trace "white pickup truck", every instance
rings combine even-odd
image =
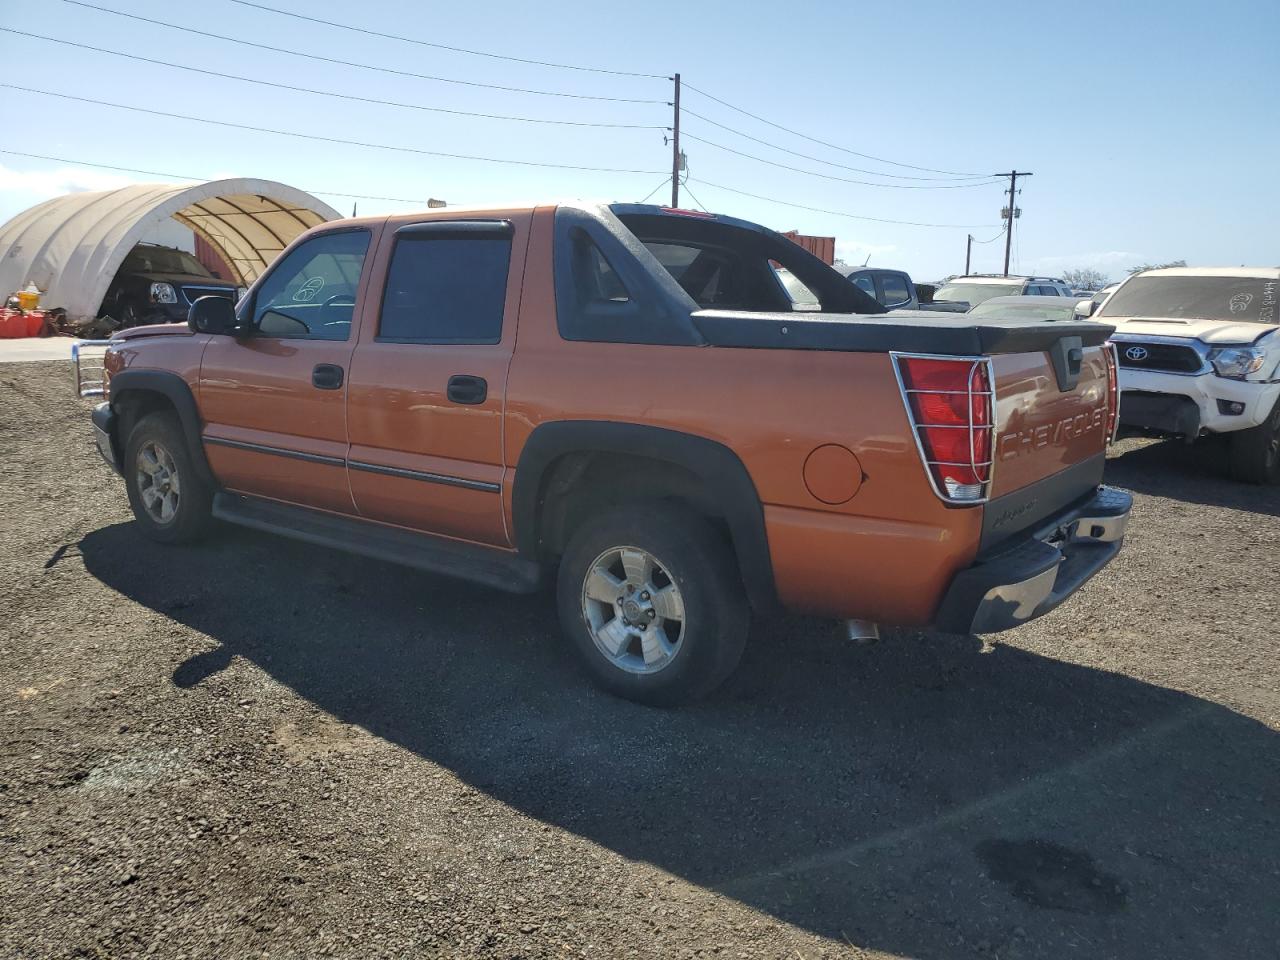
[[[1115,326],[1122,395],[1120,419],[1122,429],[1129,433],[1181,437],[1190,442],[1208,434],[1229,434],[1230,471],[1237,480],[1258,483],[1280,483],[1280,295],[1280,268],[1168,268],[1137,273],[1122,283],[1093,317]]]

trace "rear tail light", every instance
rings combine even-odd
[[[1118,381],[1118,358],[1117,347],[1114,342],[1107,342],[1104,352],[1107,368],[1107,403],[1106,440],[1108,444],[1115,440],[1117,434],[1120,397]]]
[[[990,360],[985,358],[962,358],[893,353],[893,363],[920,454],[934,490],[942,500],[953,503],[985,503],[990,491],[994,443],[994,391]]]

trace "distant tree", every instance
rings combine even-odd
[[[1128,270],[1129,274],[1133,274],[1149,270],[1166,268],[1183,267],[1187,266],[1185,259],[1176,260],[1164,263],[1154,264],[1150,263],[1132,267]]]
[[[1094,268],[1078,268],[1064,271],[1063,278],[1067,284],[1074,289],[1095,291],[1110,283],[1109,276]]]

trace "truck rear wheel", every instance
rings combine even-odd
[[[710,524],[693,512],[657,503],[609,510],[586,521],[571,538],[559,567],[557,597],[562,627],[590,673],[602,687],[619,696],[649,705],[669,706],[694,701],[718,687],[736,668],[745,646],[750,614],[731,550]]]
[[[1271,484],[1280,483],[1280,400],[1262,425],[1230,435],[1230,475],[1236,480],[1258,484]]]
[[[180,543],[194,541],[204,534],[211,520],[212,492],[197,472],[188,450],[182,428],[175,414],[163,411],[150,413],[138,420],[127,440],[123,469],[129,501],[140,529],[150,539],[165,543]]]

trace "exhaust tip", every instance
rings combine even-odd
[[[865,645],[876,643],[880,638],[879,624],[866,620],[850,619],[845,621],[845,631],[847,639],[852,642]]]

